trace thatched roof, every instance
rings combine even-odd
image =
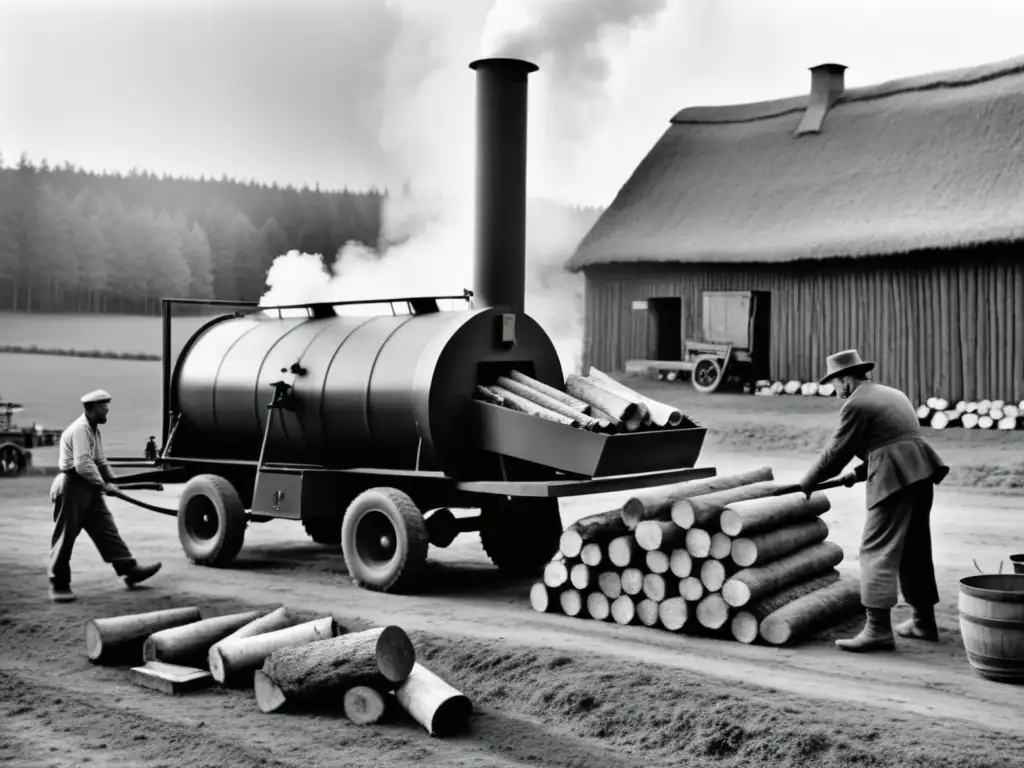
[[[689,108],[676,114],[668,128],[580,244],[567,265],[572,271],[598,264],[650,262],[771,262],[884,255],[1024,239],[1024,56],[1010,61],[845,90],[826,116],[820,133],[795,137],[809,96],[733,106]]]

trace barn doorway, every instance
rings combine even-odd
[[[648,354],[651,359],[677,361],[682,359],[683,349],[683,339],[682,299],[678,297],[655,297],[648,299]]]

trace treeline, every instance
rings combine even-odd
[[[0,310],[57,312],[70,311],[158,313],[161,297],[213,298],[228,300],[257,300],[266,290],[265,275],[274,258],[293,249],[332,257],[349,240],[375,247],[380,230],[383,192],[324,191],[221,179],[166,177],[147,172],[133,172],[126,175],[88,172],[68,164],[52,168],[44,161],[35,166],[24,154],[13,168],[0,161]]]

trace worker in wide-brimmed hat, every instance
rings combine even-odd
[[[864,462],[844,476],[847,485],[865,479],[867,514],[860,547],[861,601],[866,610],[866,625],[855,638],[836,640],[836,646],[849,651],[891,650],[896,645],[889,611],[897,604],[898,585],[913,612],[910,619],[896,627],[896,633],[904,637],[935,641],[939,638],[933,607],[939,602],[933,562],[929,521],[935,487],[950,471],[924,437],[914,407],[905,393],[867,378],[875,363],[863,361],[856,349],[841,351],[827,358],[827,371],[820,383],[834,382],[836,395],[845,401],[840,412],[840,424],[829,446],[799,484],[808,496],[815,485],[838,475],[855,456]]]
[[[77,536],[84,531],[90,536],[104,561],[111,564],[129,587],[153,576],[162,564],[139,565],[122,539],[115,522],[105,502],[103,493],[116,491],[116,478],[105,457],[98,425],[106,423],[111,397],[105,390],[96,390],[81,397],[84,413],[62,433],[59,444],[58,473],[51,487],[51,499],[54,503],[54,525],[48,574],[50,582],[50,599],[55,602],[68,602],[76,599],[71,590],[70,560]]]

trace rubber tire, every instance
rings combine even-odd
[[[302,521],[303,526],[306,532],[315,543],[327,546],[340,546],[341,542],[341,523],[332,518],[316,518]]]
[[[703,394],[710,394],[715,392],[722,383],[724,376],[724,372],[720,363],[715,359],[708,357],[703,357],[695,361],[695,365],[691,377],[691,382],[694,389]],[[716,379],[709,385],[698,382],[697,373],[697,368],[709,362],[716,372]]]
[[[242,549],[247,523],[246,510],[235,488],[225,478],[212,474],[202,474],[192,478],[185,485],[179,501],[177,518],[179,539],[186,554],[195,564],[212,567],[223,567],[232,562]],[[189,504],[203,497],[210,502],[218,523],[216,533],[211,539],[203,539],[196,536],[189,529],[187,511]]]
[[[375,487],[360,493],[345,510],[341,531],[341,544],[348,573],[355,584],[370,591],[389,592],[408,592],[421,578],[426,562],[429,543],[429,535],[423,514],[407,494],[395,488]],[[370,512],[379,512],[386,516],[394,529],[395,541],[395,553],[385,567],[373,567],[362,560],[358,551],[356,537],[360,523]]]
[[[539,498],[533,499],[505,498],[481,509],[481,544],[494,565],[507,573],[518,576],[534,576],[542,572],[544,566],[557,554],[563,529],[557,499]]]
[[[25,470],[27,464],[24,451],[18,446],[11,443],[7,443],[0,447],[4,454],[14,456],[11,460],[14,465],[13,471],[9,474],[14,475],[21,475]],[[0,476],[8,474],[5,470],[0,470]]]

